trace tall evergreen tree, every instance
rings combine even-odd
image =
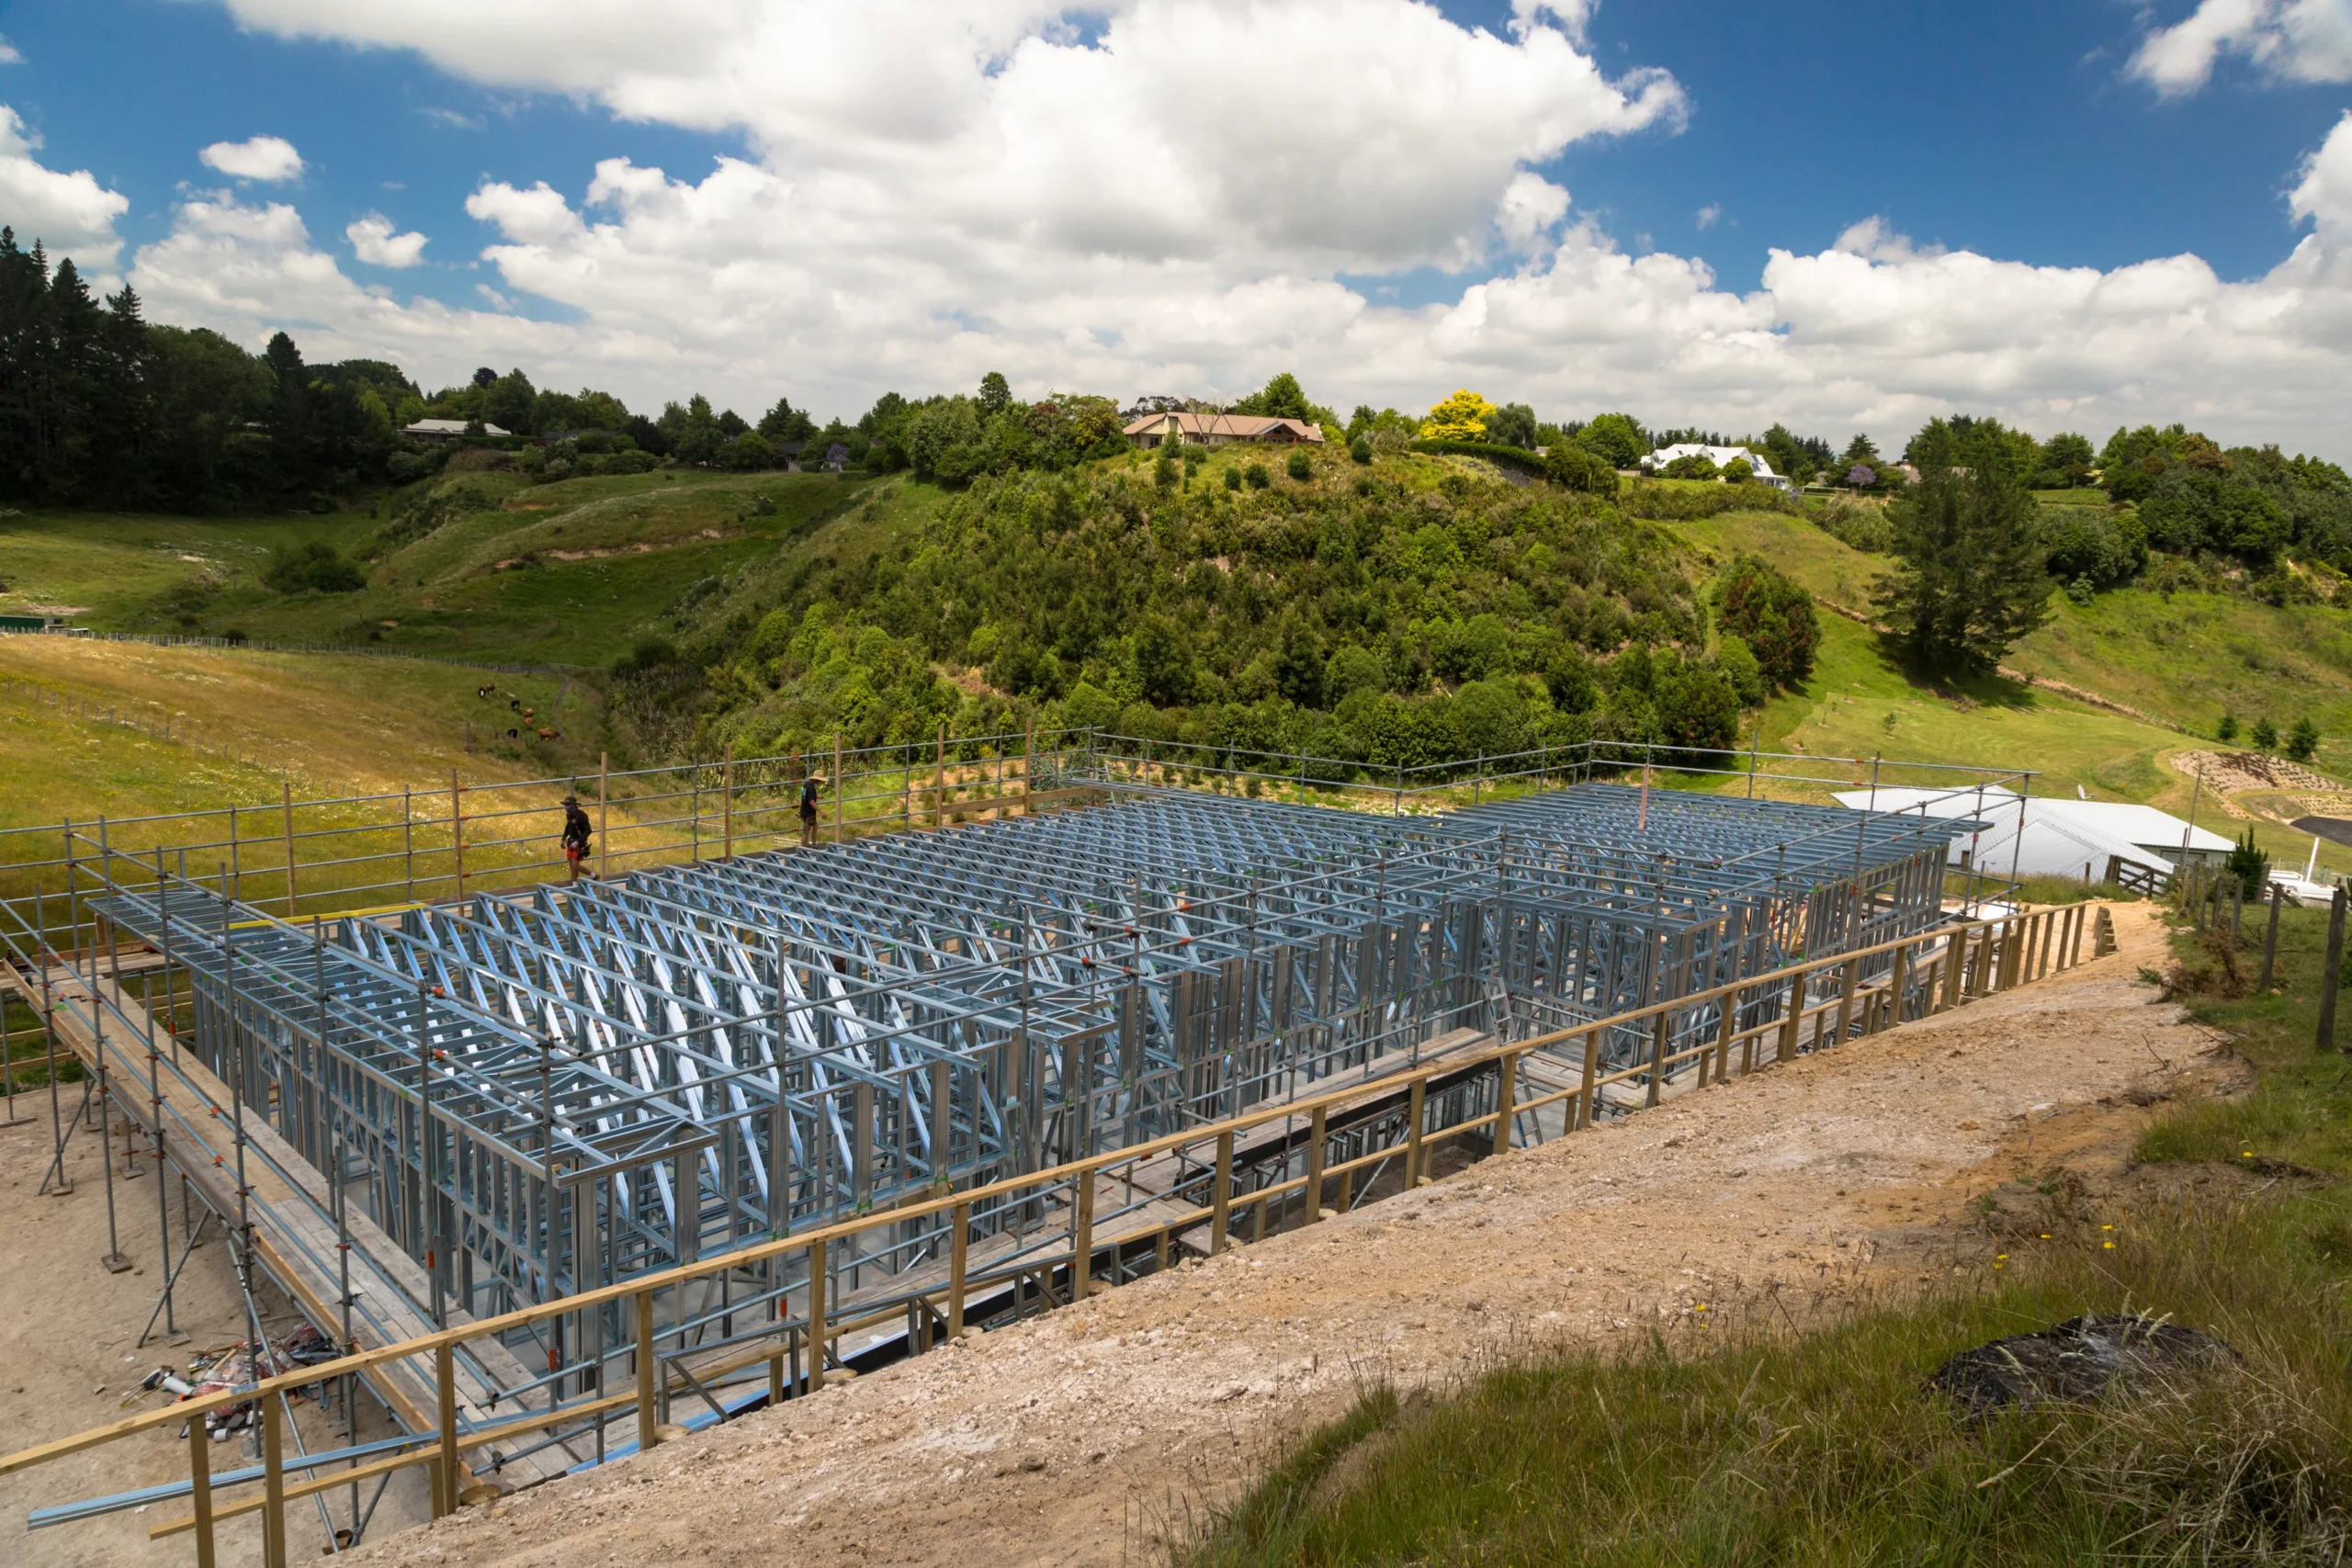
[[[2044,623],[2052,585],[2039,508],[2019,466],[2019,446],[1996,421],[1979,420],[1963,429],[1936,419],[1914,437],[1910,449],[1920,481],[1888,508],[1897,569],[1881,581],[1873,598],[1911,661],[1934,673],[1978,673],[1993,669],[2011,644]]]

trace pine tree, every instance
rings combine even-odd
[[[1921,473],[1917,486],[1888,509],[1898,568],[1880,582],[1874,599],[1912,662],[1928,673],[1981,673],[1994,669],[2011,644],[2044,623],[2052,587],[2037,503],[2018,469],[2014,446],[1994,421],[1980,421],[1962,432],[1938,419],[1922,430],[1910,447]]]
[[[154,349],[143,320],[141,301],[127,281],[119,292],[107,298],[94,359],[92,423],[100,467],[92,477],[94,492],[110,503],[130,507],[153,503],[153,449],[156,412],[153,382]]]

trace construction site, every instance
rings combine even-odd
[[[264,1563],[366,1542],[389,1488],[433,1517],[819,1391],[825,1384],[1391,1195],[1496,1152],[1545,1143],[2073,964],[2086,940],[2081,909],[2027,913],[1988,867],[1951,873],[1952,846],[1993,826],[1942,801],[2030,788],[2030,776],[1947,768],[1914,773],[1938,807],[1881,812],[1753,797],[1676,788],[1591,746],[1380,791],[1322,790],[1232,757],[1174,762],[1114,738],[1078,735],[939,743],[937,761],[774,759],[646,775],[623,813],[611,779],[544,781],[468,805],[454,789],[437,843],[413,800],[283,803],[282,835],[139,832],[119,823],[61,824],[40,856],[17,855],[0,919],[8,986],[48,1051],[45,1191],[62,1184],[73,1141],[99,1141],[111,1269],[153,1264],[153,1314],[141,1346],[175,1332],[175,1280],[205,1235],[227,1243],[243,1303],[239,1371],[107,1430],[60,1435],[0,1461],[38,1496],[28,1524],[67,1530],[154,1508],[152,1537],[189,1536],[205,1568],[226,1520],[249,1519]],[[182,1479],[85,1495],[39,1492],[45,1462],[186,1424]],[[593,788],[600,874],[556,880],[547,859],[559,796]],[[797,836],[782,804],[814,767],[829,815]],[[300,1338],[264,1328],[263,1292],[303,1319]]]

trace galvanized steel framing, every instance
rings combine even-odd
[[[907,832],[296,926],[160,872],[143,886],[112,867],[100,909],[195,976],[198,1052],[313,1164],[343,1163],[356,1201],[432,1275],[435,1314],[449,1299],[478,1312],[553,1298],[954,1186],[959,1190],[1125,1145],[1380,1067],[1457,1027],[1523,1036],[1923,930],[1942,918],[1945,843],[1975,824],[1586,784],[1440,817],[1390,818],[1163,790],[1119,789],[1106,807],[934,832]],[[1784,991],[1757,987],[1741,1027],[1769,1021]],[[1670,1022],[1672,1034],[1715,1027],[1711,1003]],[[1606,1043],[1613,1064],[1642,1060],[1647,1038]],[[974,1216],[980,1228],[1025,1224],[1011,1212]]]

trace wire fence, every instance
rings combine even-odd
[[[458,774],[397,791],[298,799],[287,781],[276,801],[0,829],[0,899],[20,902],[69,891],[82,836],[107,855],[150,859],[156,875],[198,882],[284,918],[463,899],[474,893],[524,887],[572,874],[561,846],[567,798],[576,799],[591,822],[590,844],[580,871],[604,879],[645,868],[1056,809],[1123,789],[1180,789],[1403,816],[1451,811],[1582,783],[1638,777],[1645,785],[1799,796],[1842,788],[1936,789],[1976,803],[1980,818],[2030,795],[2033,773],[1964,765],[1599,741],[1412,765],[1140,738],[1087,728],[949,737],[943,728],[928,740],[763,756],[689,762],[492,784],[467,784]],[[1969,854],[1965,908],[2000,896],[2010,879]],[[46,942],[76,947],[75,925],[51,926],[63,906],[39,918]],[[802,812],[813,784],[813,817]]]

